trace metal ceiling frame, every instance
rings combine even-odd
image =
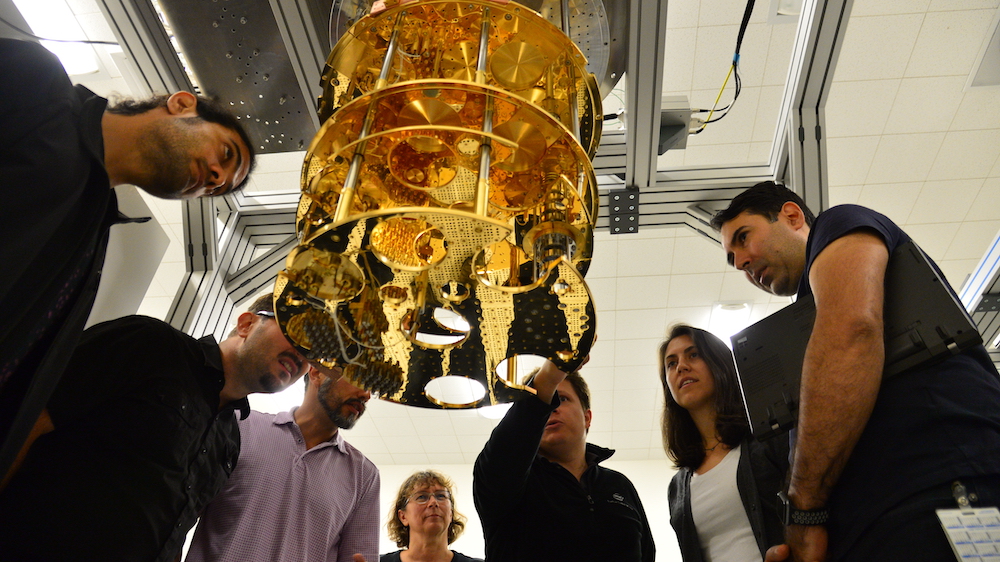
[[[821,211],[829,206],[824,111],[853,0],[804,0],[769,162],[756,164],[658,169],[656,147],[659,129],[668,0],[630,0],[628,83],[625,119],[627,130],[605,130],[594,163],[601,195],[601,211],[596,228],[608,229],[607,191],[627,188],[639,190],[639,228],[687,226],[718,243],[718,235],[707,225],[712,215],[740,192],[759,181],[776,180],[796,190],[814,210]],[[183,208],[187,274],[179,288],[166,321],[195,336],[210,333],[223,338],[232,309],[267,287],[295,242],[294,221],[299,193],[237,194],[220,199],[187,202]],[[192,86],[149,0],[98,0],[116,36],[151,92],[170,92]],[[314,100],[319,91],[319,78],[326,53],[321,52],[323,41],[309,23],[308,0],[269,0],[288,50],[304,97]],[[1000,330],[1000,235],[962,292],[962,300],[977,320],[989,345]],[[994,361],[1000,363],[1000,352],[992,350]]]

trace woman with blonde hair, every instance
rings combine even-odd
[[[667,338],[659,347],[660,378],[665,400],[662,424],[664,448],[678,469],[669,486],[670,519],[677,536],[684,562],[747,562],[764,560],[766,549],[783,542],[783,529],[777,511],[777,493],[781,489],[788,466],[788,441],[783,436],[761,443],[752,438],[746,416],[732,353],[721,340],[707,331],[681,324],[672,327]]]
[[[406,549],[380,556],[380,562],[483,562],[482,559],[472,558],[449,549],[449,545],[461,535],[464,529],[466,518],[454,509],[453,482],[446,476],[431,469],[414,473],[403,482],[388,517],[388,536],[399,546]]]

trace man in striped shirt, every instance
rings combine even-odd
[[[238,463],[226,485],[205,510],[198,524],[186,562],[266,561],[293,560],[297,562],[352,562],[356,553],[370,560],[378,560],[379,504],[379,473],[374,464],[344,440],[339,430],[352,428],[364,412],[371,393],[354,386],[346,378],[331,379],[313,368],[307,375],[305,396],[301,406],[276,415],[253,412],[240,425],[242,444]]]

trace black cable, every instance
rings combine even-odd
[[[119,43],[106,41],[86,40],[76,40],[52,39],[40,37],[24,30],[16,26],[4,18],[0,17],[0,21],[16,31],[26,36],[37,40],[58,42],[75,43],[100,44],[107,45],[119,45]]]

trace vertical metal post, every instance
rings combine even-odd
[[[489,171],[491,164],[491,156],[492,150],[491,141],[488,136],[484,136],[480,149],[480,163],[474,205],[474,214],[482,216],[486,216],[488,212],[489,200]],[[481,85],[486,83],[486,63],[488,55],[490,12],[489,7],[485,7],[483,11],[479,49],[477,61],[476,82]],[[483,132],[492,133],[493,103],[492,95],[486,94],[485,105],[483,117]]]
[[[356,191],[356,186],[364,158],[363,154],[367,144],[365,139],[369,136],[374,117],[373,106],[369,105],[359,138],[363,141],[358,144],[351,162],[336,208],[333,219],[335,224],[348,219]],[[388,85],[387,77],[396,53],[398,40],[399,28],[405,12],[401,12],[396,19],[380,72],[379,76],[376,82],[374,91],[384,88]]]

